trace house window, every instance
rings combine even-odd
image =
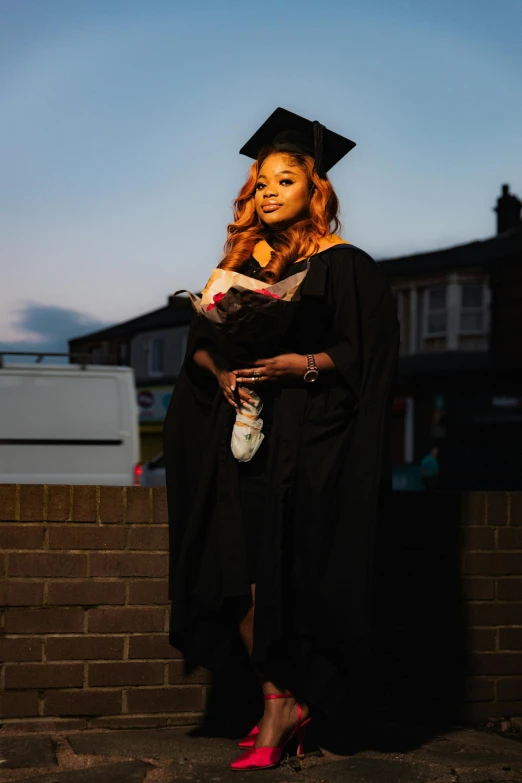
[[[150,374],[159,374],[164,372],[164,340],[160,338],[152,338],[150,346]]]
[[[464,334],[481,333],[485,332],[485,289],[482,283],[461,284],[460,332]]]
[[[426,307],[425,308],[425,335],[429,337],[444,335],[447,329],[446,286],[441,285],[426,289],[425,296]]]

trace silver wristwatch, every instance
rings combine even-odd
[[[318,377],[319,373],[316,363],[314,355],[310,354],[311,355],[306,355],[307,361],[307,369],[303,377],[304,381],[310,383],[316,381]]]

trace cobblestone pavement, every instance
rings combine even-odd
[[[0,732],[0,783],[241,783],[252,780],[267,783],[496,783],[500,781],[522,783],[522,742],[490,732],[464,728],[441,731],[382,724],[363,727],[340,726],[328,749],[321,747],[320,733],[313,738],[304,758],[287,757],[277,769],[245,773],[230,771],[229,764],[239,753],[236,739],[202,735],[202,731],[180,728],[31,733],[24,733],[4,727]]]

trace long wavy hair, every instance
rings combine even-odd
[[[227,226],[227,238],[224,248],[224,256],[219,264],[220,268],[231,270],[239,269],[252,253],[256,244],[265,239],[273,249],[270,260],[260,275],[260,279],[270,284],[277,282],[282,276],[289,265],[299,259],[318,251],[320,239],[338,231],[341,226],[339,215],[339,203],[338,198],[329,180],[320,178],[314,171],[314,161],[311,156],[290,152],[283,153],[268,146],[261,153],[258,159],[251,167],[248,178],[233,204],[234,220]],[[308,178],[310,197],[307,217],[282,230],[267,227],[257,215],[254,203],[255,187],[261,166],[268,156],[273,153],[286,155],[294,165],[303,170]]]

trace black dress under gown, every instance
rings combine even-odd
[[[268,467],[269,453],[274,411],[275,399],[278,393],[278,385],[273,383],[263,383],[257,390],[264,406],[261,413],[264,439],[254,457],[248,462],[238,464],[238,480],[249,575],[252,584],[256,584],[256,575],[259,569],[257,560],[262,549],[262,539],[268,507],[267,499],[270,491],[270,473]],[[263,267],[252,255],[240,270],[242,274],[255,278],[259,277]],[[306,259],[290,266],[282,277],[283,279],[303,270],[306,266]]]
[[[252,662],[273,680],[328,717],[340,714],[351,674],[352,652],[365,649],[371,627],[370,605],[374,541],[378,515],[391,484],[388,433],[400,335],[390,284],[372,258],[353,245],[339,245],[312,256],[292,323],[281,336],[280,353],[328,353],[337,370],[320,373],[318,380],[308,385],[300,378],[283,378],[276,384],[259,384],[266,438],[250,463],[238,464],[229,447],[235,412],[224,398],[214,377],[193,362],[194,352],[216,339],[207,319],[195,317],[189,336],[185,361],[163,424],[170,539],[170,642],[183,653],[187,672],[199,665],[218,670],[238,648],[237,608],[251,606],[251,582],[256,584]],[[244,269],[256,277],[256,263],[250,258]]]

